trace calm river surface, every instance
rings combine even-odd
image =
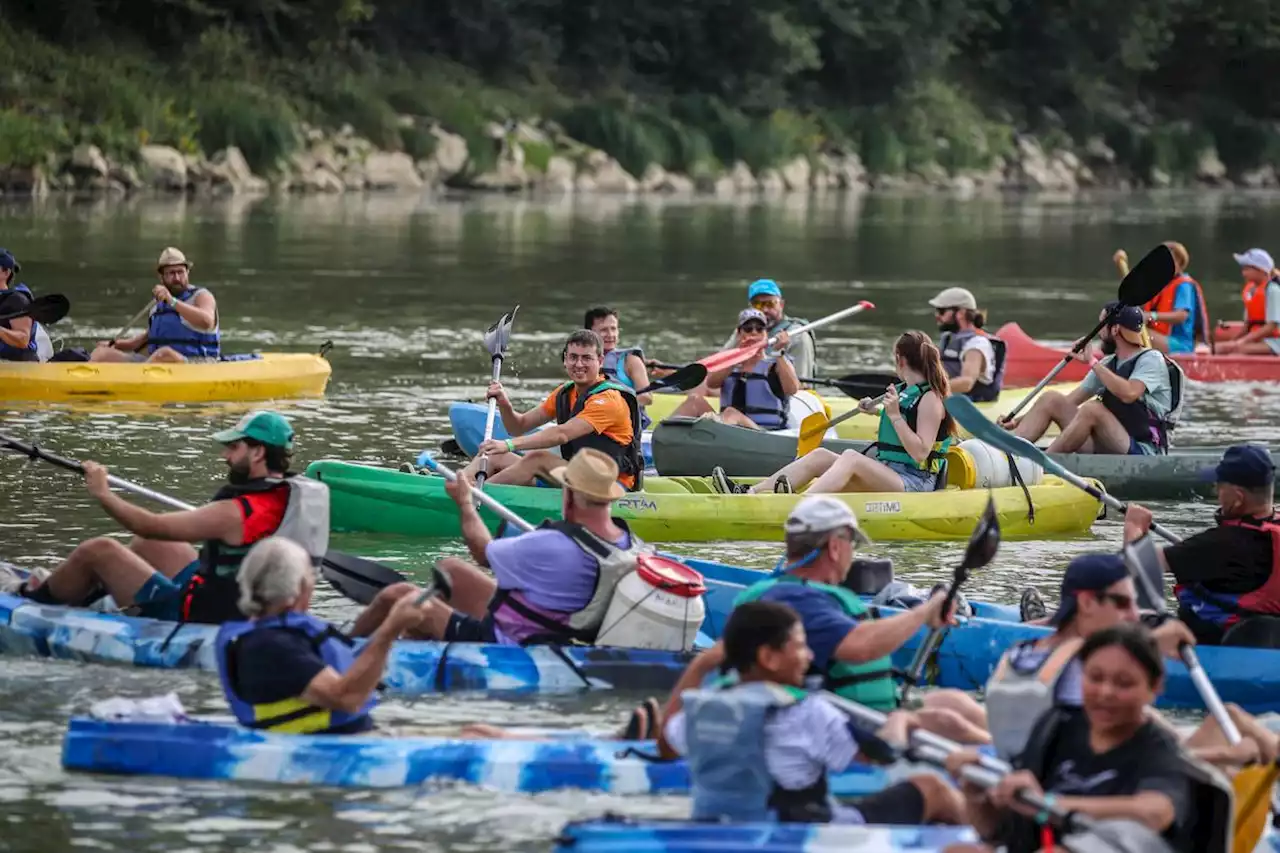
[[[590,305],[607,302],[621,310],[623,338],[666,360],[693,359],[717,349],[744,302],[746,282],[765,275],[781,281],[792,313],[813,319],[865,298],[878,308],[821,335],[818,361],[825,375],[887,367],[889,342],[904,328],[934,329],[926,300],[945,285],[964,284],[991,313],[991,328],[1014,318],[1036,335],[1065,341],[1091,327],[1100,303],[1114,295],[1113,249],[1124,246],[1135,259],[1163,238],[1184,241],[1215,316],[1238,315],[1238,270],[1230,254],[1258,244],[1275,252],[1280,198],[1201,195],[1105,196],[1076,200],[850,196],[729,204],[610,200],[543,202],[502,199],[457,201],[386,197],[78,205],[65,202],[0,208],[0,242],[15,252],[33,289],[68,294],[75,309],[56,329],[72,343],[86,344],[112,333],[147,301],[155,259],[166,244],[180,247],[194,263],[192,280],[217,292],[226,349],[310,350],[331,339],[334,374],[325,399],[278,404],[299,429],[298,462],[329,457],[395,465],[448,438],[447,401],[481,397],[490,364],[481,344],[482,330],[516,302],[521,305],[506,371],[514,397],[532,403],[560,380],[559,343]],[[218,851],[247,846],[259,851],[545,850],[563,820],[620,808],[635,813],[681,815],[684,803],[568,794],[520,798],[476,791],[343,792],[69,776],[58,766],[65,721],[98,698],[177,692],[190,711],[226,712],[212,676],[1,659],[0,851]],[[249,407],[101,407],[0,409],[0,427],[70,456],[101,460],[119,474],[196,502],[213,493],[225,473],[207,436]],[[0,456],[0,557],[52,567],[79,539],[115,531],[73,476],[11,456]],[[610,728],[635,697],[588,696],[521,702],[452,696],[383,706],[383,721],[445,731],[471,720]],[[1193,386],[1179,444],[1211,444],[1236,438],[1273,439],[1280,402],[1262,386]],[[1120,525],[1112,518],[1083,539],[1010,545],[971,585],[971,594],[1009,601],[1029,582],[1052,594],[1063,563],[1073,554],[1116,544]],[[377,537],[337,537],[334,546],[394,561],[407,571],[423,571],[444,549]],[[878,545],[909,577],[927,581],[958,556],[957,544]],[[732,543],[678,549],[764,566],[777,558],[772,545]],[[1204,503],[1161,506],[1167,524],[1184,534],[1210,522]],[[331,598],[321,604],[326,615],[350,616],[350,607]]]

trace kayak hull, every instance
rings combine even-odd
[[[1261,355],[1176,354],[1170,357],[1183,368],[1188,379],[1212,383],[1239,381],[1248,382],[1280,382],[1280,357]],[[1044,345],[1032,338],[1016,323],[1007,323],[996,333],[1007,345],[1005,380],[1006,384],[1033,385],[1038,382],[1061,361],[1067,350]],[[1080,381],[1087,375],[1089,367],[1074,360],[1056,378],[1061,381]]]
[[[629,748],[655,754],[655,743],[605,740],[578,733],[548,740],[480,740],[428,737],[398,737],[372,734],[345,736],[273,734],[232,725],[200,721],[177,723],[108,721],[79,717],[72,719],[63,742],[62,763],[65,769],[100,773],[315,786],[381,788],[458,782],[510,793],[537,793],[565,788],[629,795],[683,794],[689,792],[689,773],[685,761],[652,762],[626,752]],[[856,796],[879,791],[886,783],[886,772],[871,766],[857,765],[830,778],[837,796]]]
[[[721,851],[766,851],[777,853],[876,853],[880,851],[941,851],[954,844],[973,843],[980,839],[970,827],[920,826],[893,826],[781,823],[714,823],[671,820],[633,820],[609,815],[603,818],[570,822],[561,830],[555,849],[561,853],[717,853]]]
[[[796,452],[795,439],[723,424],[709,420],[698,421],[681,418],[664,421],[654,431],[652,441],[655,468],[663,476],[708,476],[714,466],[721,466],[731,477],[767,477],[793,460]],[[1078,454],[1052,454],[1053,458],[1071,472],[1102,482],[1110,493],[1124,499],[1142,500],[1211,497],[1216,493],[1213,483],[1199,479],[1199,471],[1218,464],[1225,448],[1175,448],[1169,455],[1161,456]],[[822,446],[837,453],[847,450],[864,451],[869,443],[839,439],[824,441]],[[1272,450],[1273,461],[1280,463],[1280,451]]]
[[[56,362],[24,363],[0,361],[0,400],[30,402],[113,402],[188,403],[252,401],[291,397],[322,397],[331,374],[331,364],[320,355],[308,353],[263,353],[260,359],[193,364]]]
[[[651,478],[645,479],[645,491],[629,494],[614,504],[614,515],[626,520],[636,534],[651,541],[672,542],[782,540],[782,524],[801,495],[716,495],[705,478]],[[333,460],[320,460],[307,467],[306,475],[324,481],[330,488],[331,522],[335,531],[385,533],[426,538],[457,537],[461,533],[456,506],[444,490],[443,478]],[[865,532],[877,540],[967,540],[987,503],[988,491],[951,489],[932,493],[873,493],[836,495],[854,509]],[[1027,497],[1018,487],[992,490],[1005,539],[1024,539],[1085,534],[1097,516],[1100,504],[1085,493],[1052,477],[1030,489],[1036,513],[1034,523],[1028,521]],[[560,519],[562,497],[559,489],[486,484],[484,491],[531,524]],[[480,514],[496,532],[500,520],[483,506]]]

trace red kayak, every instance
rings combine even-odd
[[[1171,356],[1183,369],[1189,379],[1204,382],[1246,381],[1251,382],[1280,382],[1280,356],[1250,355],[1216,355],[1204,354],[1182,354]],[[1036,385],[1063,357],[1068,350],[1043,345],[1024,332],[1017,323],[1007,323],[995,333],[1006,343],[1007,351],[1004,382],[1007,387],[1022,387]],[[1078,362],[1072,362],[1055,379],[1059,382],[1080,381],[1087,375],[1088,367]]]

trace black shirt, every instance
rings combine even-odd
[[[234,688],[241,700],[254,705],[271,703],[302,696],[309,684],[327,665],[310,640],[293,630],[256,630],[243,635],[234,642],[231,652],[231,671],[235,676]],[[331,733],[353,733],[372,730],[372,720],[366,717],[361,720],[331,729]]]
[[[1254,591],[1267,582],[1272,570],[1272,539],[1267,532],[1232,526],[1217,526],[1196,534],[1177,544],[1166,547],[1163,552],[1171,572],[1178,583],[1201,585],[1206,592],[1236,595]],[[1223,627],[1201,618],[1186,607],[1180,607],[1178,617],[1192,630],[1198,642],[1213,645],[1221,644],[1224,632]],[[1257,523],[1261,519],[1248,519]]]
[[[32,301],[31,297],[25,292],[12,289],[0,290],[0,315],[18,312],[28,307]],[[0,360],[38,361],[37,354],[31,350],[22,350],[20,355],[14,355],[14,350],[19,348],[11,347],[6,351],[10,354],[8,358],[0,354]],[[0,320],[0,327],[8,329],[13,328],[10,321]]]

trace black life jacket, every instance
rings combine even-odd
[[[561,387],[555,399],[556,422],[563,425],[582,412],[591,397],[608,390],[613,390],[620,393],[628,407],[633,433],[631,442],[625,445],[593,430],[581,437],[560,445],[560,454],[566,462],[579,450],[589,448],[601,451],[614,460],[618,467],[620,475],[630,475],[634,477],[634,484],[629,491],[639,491],[642,487],[644,463],[643,457],[641,413],[634,392],[626,387],[606,380],[600,382],[578,398],[571,408],[569,400],[575,384],[570,381]]]
[[[1107,365],[1121,378],[1130,379],[1139,361],[1150,351],[1163,359],[1170,379],[1171,397],[1170,415],[1164,418],[1157,417],[1141,398],[1127,403],[1122,401],[1107,389],[1099,396],[1103,404],[1117,419],[1131,437],[1138,442],[1154,444],[1162,454],[1168,451],[1170,433],[1176,424],[1177,414],[1181,411],[1182,397],[1182,370],[1167,357],[1156,350],[1144,350],[1117,369],[1118,357],[1113,355]]]

